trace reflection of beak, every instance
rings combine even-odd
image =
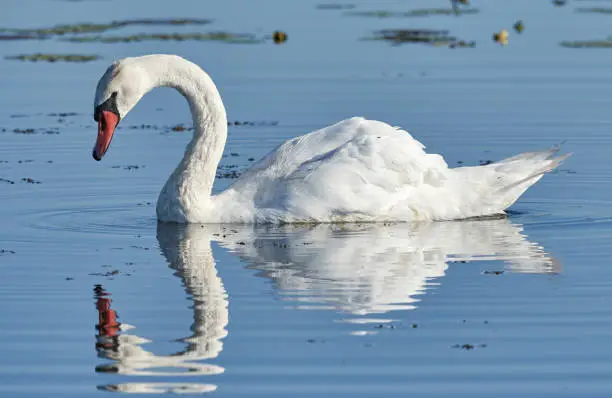
[[[102,110],[98,116],[98,131],[97,140],[92,154],[95,160],[100,161],[109,147],[116,127],[119,122],[119,116],[112,111]]]

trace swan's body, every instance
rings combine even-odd
[[[182,160],[167,181],[158,198],[157,213],[159,221],[186,223],[267,223],[449,220],[500,214],[517,200],[526,189],[560,164],[565,157],[552,158],[558,148],[547,151],[526,153],[487,166],[449,168],[441,156],[424,152],[424,146],[405,131],[382,122],[356,117],[285,142],[257,163],[232,185],[218,195],[211,195],[216,169],[221,158],[227,136],[227,117],[219,92],[208,75],[196,65],[177,56],[163,54],[124,59],[112,65],[99,82],[96,94],[96,120],[100,120],[98,139],[93,156],[99,160],[107,149],[115,126],[146,92],[158,86],[174,87],[184,95],[191,108],[195,132]]]

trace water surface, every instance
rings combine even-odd
[[[10,397],[85,397],[115,393],[212,393],[218,396],[448,396],[608,396],[612,390],[609,367],[612,359],[609,248],[612,231],[609,160],[612,80],[612,51],[561,48],[560,40],[606,38],[611,16],[573,12],[576,6],[608,3],[581,1],[558,8],[546,1],[470,1],[480,12],[474,15],[376,19],[344,16],[341,11],[316,9],[316,2],[257,1],[181,2],[7,0],[0,18],[1,27],[30,27],[148,17],[212,17],[215,23],[202,29],[267,34],[279,28],[290,35],[286,44],[231,45],[212,42],[148,42],[125,44],[75,44],[57,40],[1,42],[0,56],[40,52],[100,54],[104,59],[86,64],[1,62],[0,167],[0,184],[0,304],[0,395]],[[494,160],[562,142],[575,155],[557,172],[546,176],[514,205],[509,219],[414,225],[299,226],[286,228],[157,225],[153,211],[158,191],[181,155],[190,134],[168,129],[177,124],[190,125],[186,101],[165,88],[151,93],[125,118],[103,163],[90,159],[96,132],[91,113],[96,82],[112,59],[155,52],[180,54],[205,67],[218,85],[232,121],[255,121],[255,126],[231,125],[223,170],[241,170],[284,140],[357,114],[404,127],[452,166]],[[380,28],[447,29],[461,39],[477,41],[476,48],[454,49],[359,40]],[[361,10],[448,7],[448,1],[353,2]],[[493,32],[509,28],[509,45],[502,47],[490,40]],[[526,27],[521,36],[510,29],[520,18]],[[129,27],[125,33],[152,32],[157,29]],[[223,189],[232,179],[219,179],[214,190]],[[21,134],[12,130],[30,128],[36,132]]]

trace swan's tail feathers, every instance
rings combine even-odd
[[[523,175],[525,170],[529,170],[528,174],[519,179],[501,186],[497,191],[501,193],[510,191],[529,183],[521,193],[540,179],[545,174],[552,171],[562,164],[564,160],[570,157],[572,153],[565,154],[557,157],[552,157],[559,149],[546,151],[526,153],[515,156],[513,162],[519,162],[523,164],[516,164],[518,169],[524,170],[516,175]],[[499,171],[505,174],[510,174],[504,167]],[[527,157],[520,157],[525,154]]]
[[[571,153],[555,156],[559,152],[561,143],[552,148],[544,151],[522,153],[517,155],[483,167],[493,171],[492,180],[492,184],[489,188],[489,194],[482,198],[485,202],[484,204],[503,213],[509,207],[514,204],[525,191],[534,184],[545,174],[554,170],[565,160],[572,155]]]
[[[546,150],[541,151],[527,152],[516,155],[502,160],[494,163],[498,164],[514,162],[514,161],[527,160],[535,161],[540,160],[548,160],[553,158],[553,156],[559,152],[562,146],[566,142],[565,140],[551,148]]]

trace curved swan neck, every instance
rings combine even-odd
[[[218,164],[222,156],[227,136],[227,120],[226,111],[217,88],[208,74],[195,64],[180,57],[171,55],[155,55],[146,61],[154,79],[153,87],[165,86],[174,88],[180,92],[188,101],[191,111],[194,129],[193,138],[187,147],[184,157],[170,178],[176,180],[177,188],[182,192],[189,191],[210,196]]]

